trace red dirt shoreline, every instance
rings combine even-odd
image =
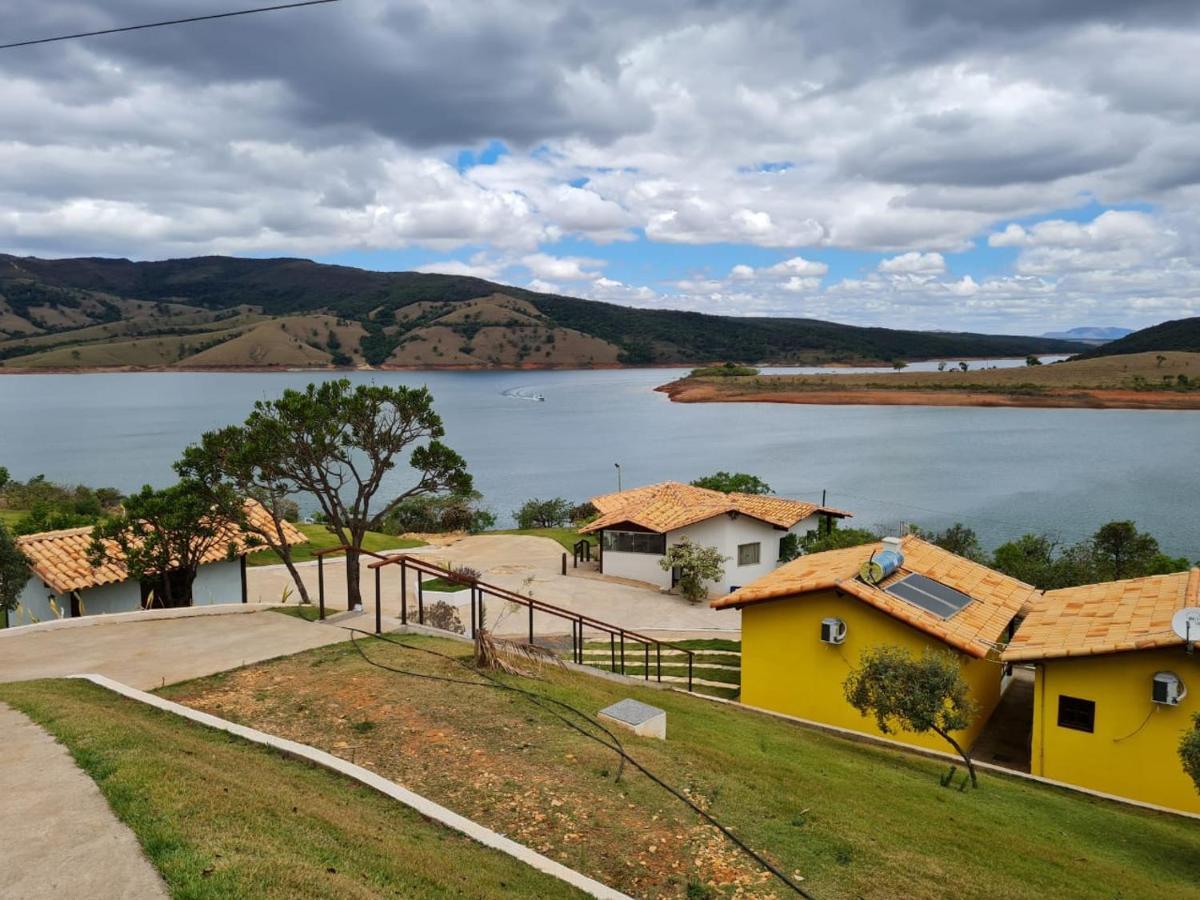
[[[919,406],[1063,408],[1162,410],[1200,410],[1200,394],[1163,391],[1141,391],[1114,389],[1069,389],[1029,395],[962,391],[905,389],[856,389],[788,391],[754,391],[724,390],[709,383],[691,383],[685,379],[655,388],[667,395],[672,402],[685,403],[725,402],[730,403],[750,402],[817,405],[888,405]]]

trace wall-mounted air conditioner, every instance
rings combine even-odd
[[[845,642],[847,632],[847,627],[845,622],[837,618],[824,618],[821,623],[821,641],[830,644],[839,645]]]
[[[1178,705],[1186,695],[1187,690],[1176,674],[1169,672],[1158,672],[1153,676],[1152,699],[1154,703],[1172,706]]]

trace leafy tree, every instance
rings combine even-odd
[[[1054,539],[1046,535],[1028,534],[995,549],[991,566],[1012,577],[1044,590],[1050,590],[1090,583],[1096,581],[1089,542],[1063,547]]]
[[[926,651],[917,659],[898,646],[882,645],[867,649],[843,684],[845,697],[864,717],[873,716],[880,731],[886,734],[899,730],[919,734],[936,733],[952,746],[966,764],[972,786],[977,787],[976,771],[970,755],[952,735],[970,725],[977,711],[957,658],[949,651]]]
[[[895,371],[899,371],[907,367],[908,365],[907,361],[901,359],[897,359],[892,362],[892,366]]]
[[[462,531],[477,533],[494,527],[496,518],[493,513],[479,505],[482,497],[478,492],[472,491],[466,494],[414,497],[403,502],[381,523],[380,530],[390,534],[401,534],[410,532],[429,533],[444,533]]]
[[[1042,364],[1040,358],[1035,355],[1030,355],[1026,357],[1026,366],[1028,367],[1041,366]]]
[[[939,361],[936,369],[940,372],[945,372],[947,365],[946,361]]]
[[[1162,574],[1161,570],[1174,571],[1187,568],[1187,560],[1181,560],[1178,568],[1171,568],[1175,562],[1161,553],[1156,539],[1150,534],[1138,531],[1133,521],[1115,521],[1106,524],[1096,531],[1091,540],[1093,563],[1098,580],[1116,580],[1153,574]]]
[[[278,399],[258,402],[243,426],[264,452],[271,452],[270,477],[316,499],[329,531],[346,547],[347,598],[351,608],[362,603],[359,562],[366,531],[374,530],[405,501],[413,497],[443,494],[463,494],[472,490],[472,481],[462,457],[440,441],[445,431],[428,389],[369,385],[352,386],[348,379],[338,379],[310,385],[303,391],[287,390]],[[386,478],[399,463],[403,452],[413,446],[407,462],[417,472],[417,481],[380,504],[375,504]]]
[[[1179,747],[1179,752],[1185,771],[1191,778],[1198,792],[1200,792],[1200,713],[1193,713],[1191,728],[1183,735]]]
[[[585,501],[575,505],[570,509],[569,516],[570,522],[577,527],[587,524],[598,516],[598,511],[594,504],[589,501]]]
[[[737,493],[759,495],[767,495],[772,492],[770,486],[758,476],[740,472],[732,473],[723,470],[710,475],[692,481],[690,485],[724,493]]]
[[[678,568],[678,585],[683,596],[693,602],[699,602],[707,596],[706,582],[720,581],[724,576],[724,565],[725,559],[716,548],[703,546],[693,543],[688,537],[683,537],[679,542],[668,547],[665,555],[660,561],[660,566],[667,571]]]
[[[943,531],[932,533],[926,536],[930,542],[954,554],[979,562],[985,562],[988,558],[981,546],[977,535],[974,530],[960,523],[956,523]]]
[[[0,489],[3,489],[9,482],[11,478],[9,470],[5,466],[0,466]]]
[[[296,491],[283,473],[278,455],[280,448],[271,434],[245,426],[231,426],[203,434],[199,442],[186,448],[175,469],[180,476],[206,494],[210,505],[219,515],[256,537],[260,544],[271,549],[279,556],[293,580],[302,604],[312,603],[307,588],[294,563],[292,548],[287,540],[284,522],[297,520],[299,511],[298,504],[289,496]],[[268,513],[268,520],[251,520],[246,514],[246,498],[257,499]]]
[[[969,364],[964,361],[960,361],[958,364],[959,369],[963,372],[967,372],[969,369]]]
[[[793,532],[790,532],[780,539],[779,548],[779,562],[786,562],[796,559],[801,553],[802,549],[800,536]]]
[[[16,608],[19,596],[29,578],[28,562],[17,546],[12,536],[4,525],[0,522],[0,622],[4,627],[8,627],[8,613]]]
[[[160,605],[167,607],[191,604],[193,584],[201,561],[214,550],[223,549],[228,559],[234,558],[237,551],[228,522],[214,512],[209,488],[184,480],[168,489],[156,490],[148,485],[127,498],[123,512],[108,518],[93,529],[89,558],[94,566],[114,562],[123,563],[133,580],[155,579],[157,585],[156,594]],[[178,572],[179,579],[170,576]]]
[[[529,499],[515,512],[514,517],[520,529],[549,528],[567,526],[571,520],[572,505],[566,499],[559,497],[544,500],[536,498]]]
[[[802,542],[805,553],[816,553],[836,549],[840,549],[873,543],[879,540],[879,536],[870,530],[855,528],[836,528],[828,532],[806,536]]]

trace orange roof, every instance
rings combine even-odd
[[[29,561],[32,572],[58,594],[126,581],[130,576],[123,562],[112,558],[99,566],[93,566],[88,560],[92,537],[92,527],[86,527],[40,533],[18,537],[16,544]],[[255,552],[266,548],[260,545],[256,547],[245,532],[235,531],[231,526],[228,538],[216,543],[202,559],[202,564],[226,560],[229,545],[233,544],[237,553]],[[247,515],[257,527],[267,527],[270,523],[269,514],[259,502],[247,501]],[[308,538],[291,524],[284,522],[284,532],[289,545],[305,543]]]
[[[1180,645],[1185,642],[1172,630],[1172,616],[1181,608],[1200,605],[1200,568],[1191,571],[1048,591],[1034,604],[1003,655],[1006,661],[1017,661],[1093,655]]]
[[[761,602],[794,597],[817,591],[835,590],[850,595],[966,653],[982,658],[992,651],[1015,616],[1038,594],[1036,588],[977,563],[910,535],[902,540],[903,565],[877,587],[867,584],[857,577],[861,565],[884,546],[879,543],[806,555],[788,563],[726,597],[711,602],[714,608],[739,608]],[[920,574],[969,596],[972,601],[947,619],[890,594],[885,589],[909,574]]]
[[[676,482],[664,482],[657,484],[591,498],[601,516],[580,530],[584,532],[592,532],[623,523],[631,523],[655,532],[664,533],[724,514],[736,512],[781,528],[789,528],[815,513],[820,512],[839,517],[849,517],[850,513],[806,502],[771,496],[721,492]]]

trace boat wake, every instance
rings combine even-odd
[[[530,388],[510,388],[502,392],[502,396],[512,399],[522,400],[536,402],[541,402],[545,401],[544,395]]]

